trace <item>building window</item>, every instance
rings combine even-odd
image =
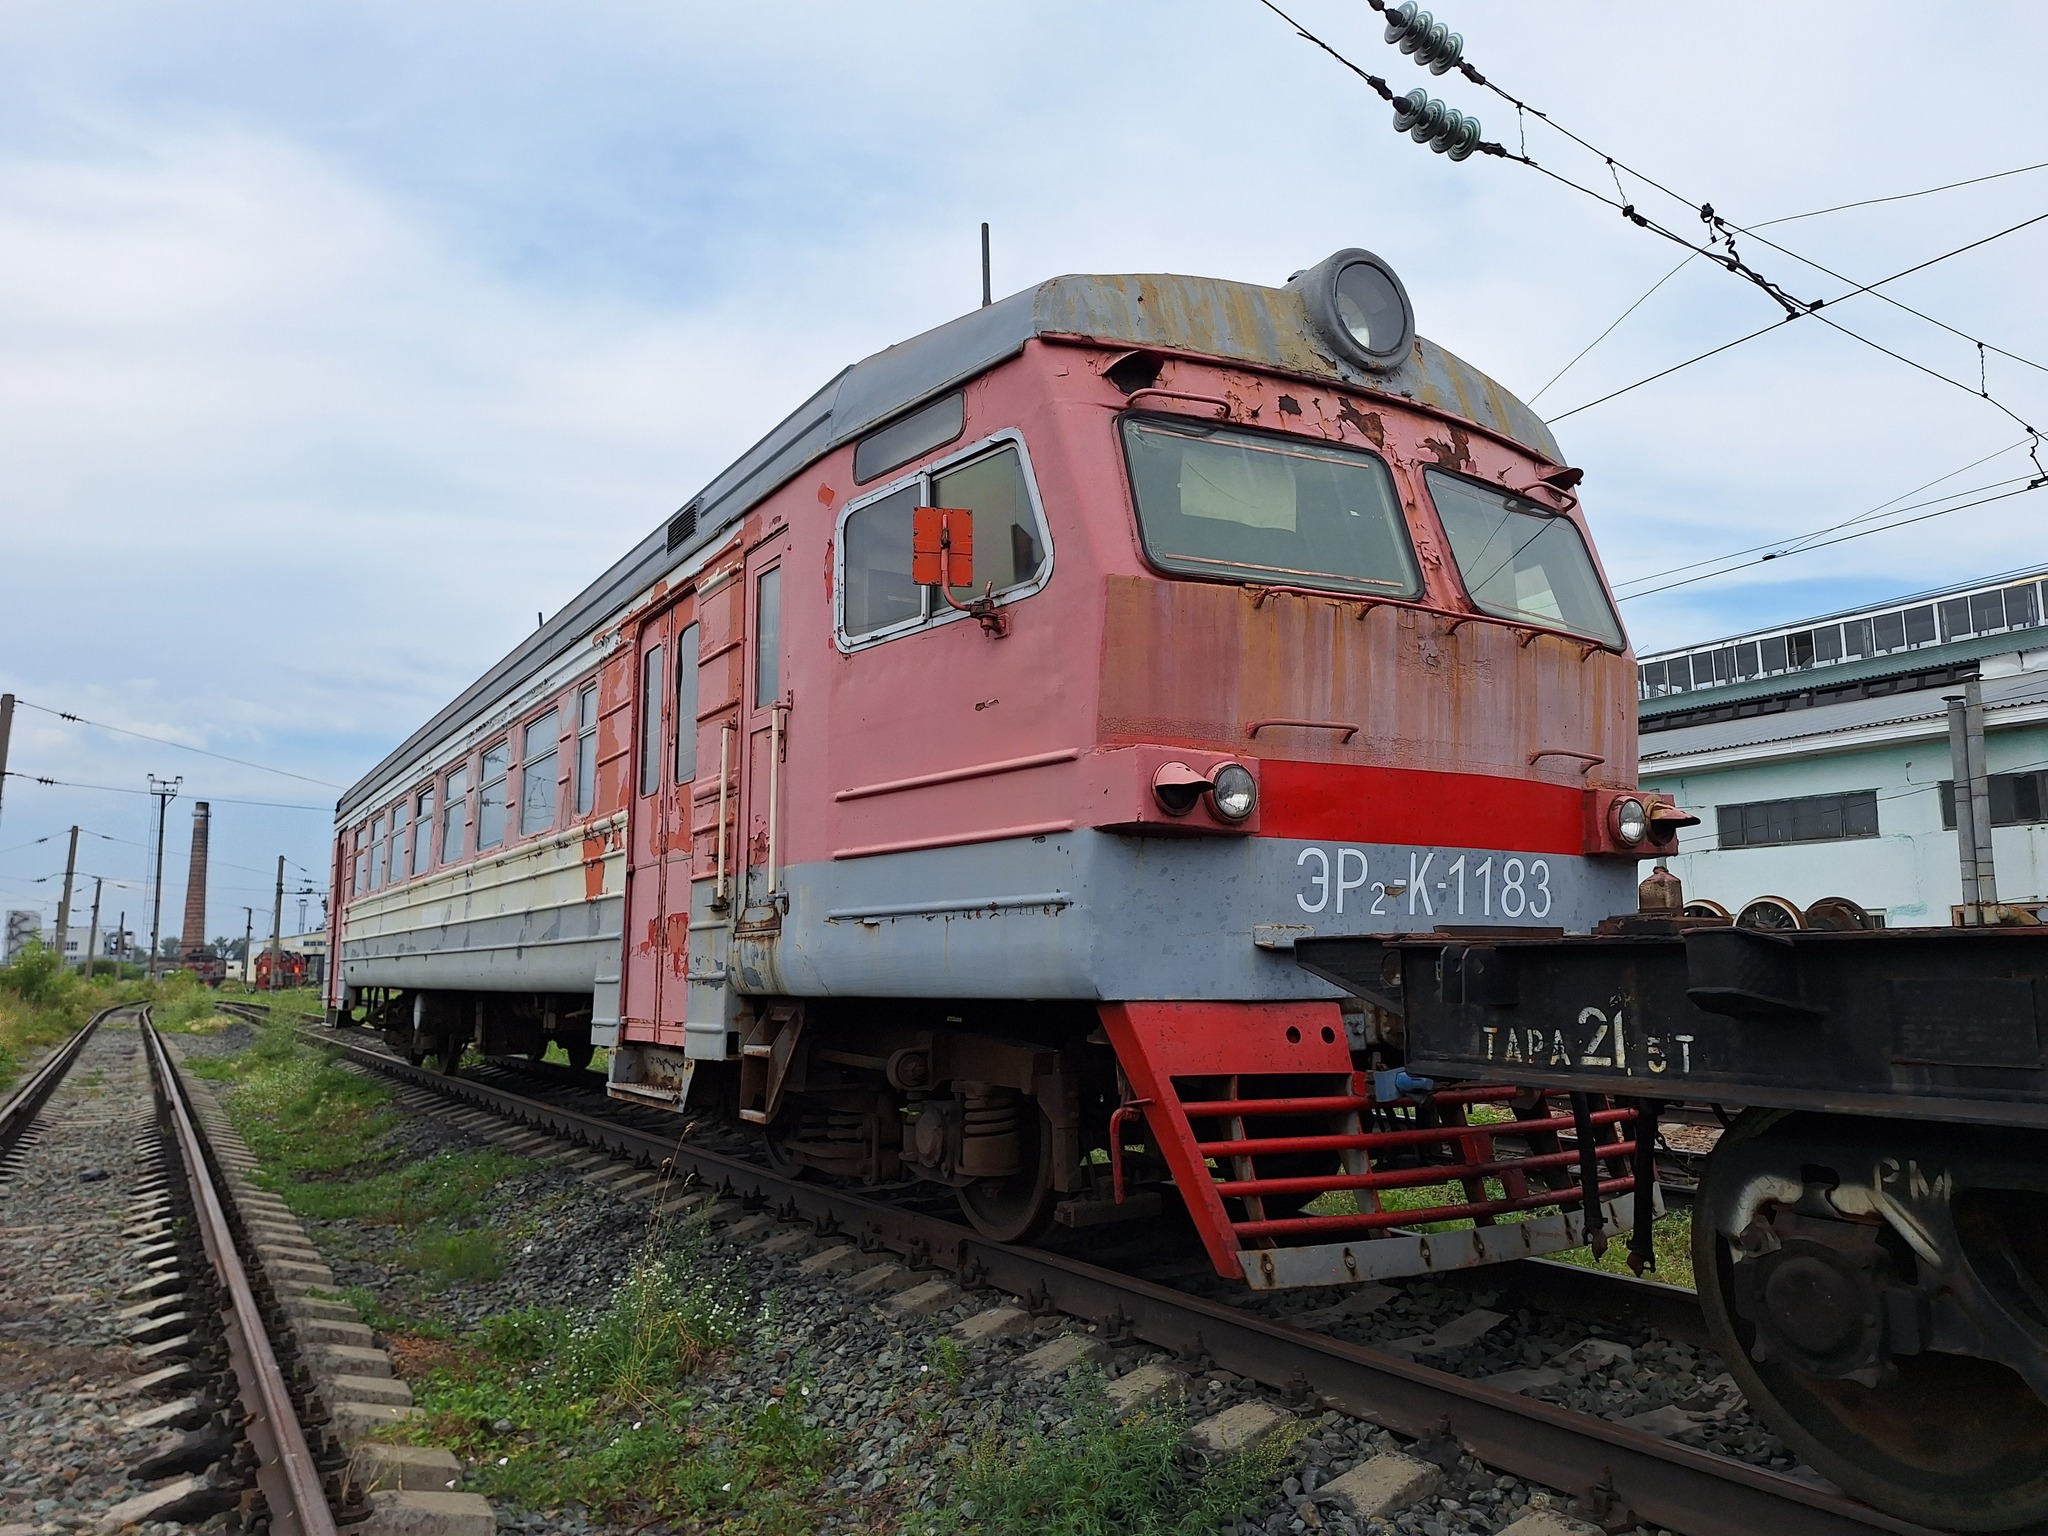
[[[412,855],[412,873],[416,876],[426,874],[432,866],[432,833],[434,822],[435,792],[430,786],[420,792],[416,798]]]
[[[519,828],[522,836],[554,829],[557,810],[557,771],[560,729],[560,712],[551,710],[527,726],[523,734],[520,811]]]
[[[2020,826],[2048,822],[2048,772],[2033,771],[2013,774],[1993,774],[1989,776],[1989,796],[1993,826]],[[1953,780],[1940,782],[1939,793],[1944,827],[1952,829],[1956,826],[1955,786]]]
[[[510,756],[509,742],[500,742],[482,753],[480,772],[477,829],[477,846],[479,851],[496,846],[503,841],[506,821],[506,786]]]
[[[1877,837],[1878,833],[1877,798],[1874,789],[1723,806],[1717,808],[1719,847],[1726,849]]]
[[[465,857],[467,852],[467,768],[457,768],[449,773],[445,782],[441,845],[441,858],[443,863],[452,863]]]
[[[597,688],[595,684],[586,686],[579,692],[577,710],[576,778],[575,804],[577,816],[588,815],[594,808],[597,749]]]
[[[698,624],[691,624],[678,635],[676,642],[675,715],[675,779],[679,785],[693,780],[697,766],[700,632]]]

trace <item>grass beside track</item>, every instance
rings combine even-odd
[[[656,1224],[629,1275],[610,1296],[586,1309],[526,1308],[451,1327],[435,1302],[452,1283],[495,1273],[506,1255],[548,1240],[545,1212],[508,1208],[495,1191],[530,1164],[494,1149],[416,1153],[381,1083],[341,1069],[279,1020],[235,1054],[192,1058],[189,1069],[222,1085],[224,1107],[260,1164],[257,1179],[314,1222],[319,1243],[346,1245],[361,1228],[396,1228],[362,1250],[396,1276],[384,1289],[343,1292],[391,1348],[421,1412],[391,1437],[450,1448],[466,1462],[465,1484],[514,1509],[580,1509],[614,1527],[798,1536],[827,1519],[914,1536],[1208,1536],[1257,1503],[1292,1453],[1284,1436],[1247,1456],[1197,1464],[1183,1450],[1188,1418],[1178,1407],[1117,1421],[1096,1377],[1075,1380],[1062,1423],[1023,1430],[986,1425],[952,1466],[938,1510],[922,1513],[834,1486],[857,1447],[809,1410],[818,1384],[791,1365],[765,1397],[729,1402],[728,1373],[769,1353],[780,1321],[774,1291],[760,1299],[743,1268],[715,1255],[690,1224]],[[931,1341],[919,1389],[881,1411],[936,1429],[965,1384],[974,1361],[948,1336]]]

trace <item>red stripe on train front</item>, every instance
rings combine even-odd
[[[1537,854],[1584,855],[1586,791],[1573,787],[1489,775],[1267,759],[1259,764],[1261,786],[1259,831],[1264,836],[1306,840],[1484,848]]]

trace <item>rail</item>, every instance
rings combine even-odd
[[[39,1064],[20,1087],[0,1105],[0,1155],[10,1149],[34,1121],[42,1106],[67,1073],[86,1043],[104,1020],[128,1005],[118,1005],[96,1013],[70,1037]]]
[[[285,1377],[266,1331],[263,1316],[239,1253],[226,1204],[215,1181],[210,1151],[199,1129],[178,1073],[144,1006],[139,1024],[158,1098],[183,1166],[198,1234],[227,1304],[222,1308],[221,1325],[246,1419],[243,1427],[256,1458],[256,1479],[267,1501],[271,1536],[336,1536],[337,1529],[315,1458],[304,1436]]]
[[[417,1068],[377,1050],[308,1028],[306,1039],[371,1069],[640,1163],[692,1174],[742,1201],[904,1254],[914,1266],[945,1269],[966,1286],[992,1286],[1099,1325],[1111,1339],[1133,1339],[1229,1370],[1305,1403],[1315,1402],[1410,1436],[1449,1435],[1485,1464],[1579,1494],[1587,1507],[1691,1536],[1854,1536],[1859,1533],[1936,1536],[1929,1528],[1888,1516],[1836,1492],[1364,1348],[1295,1328],[1047,1251],[998,1244],[948,1221],[774,1173],[751,1163],[614,1120],[518,1094],[502,1086]]]

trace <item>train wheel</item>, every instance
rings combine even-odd
[[[793,1112],[786,1112],[778,1115],[773,1123],[761,1127],[763,1149],[767,1162],[774,1172],[788,1178],[803,1178],[810,1172],[810,1166],[791,1156],[785,1143],[801,1130],[801,1116]]]
[[[1754,1408],[1802,1459],[1850,1493],[1893,1515],[1951,1532],[2029,1529],[2048,1518],[2048,1406],[2008,1367],[1976,1357],[1936,1352],[1892,1357],[1897,1376],[1879,1388],[1811,1375],[1782,1362],[1755,1361],[1756,1328],[1738,1312],[1732,1246],[1705,1217],[1724,1203],[1711,1160],[1695,1207],[1694,1242],[1695,1278],[1710,1334],[1724,1364]],[[2037,1201],[1969,1213],[1971,1258],[1999,1262],[2037,1296],[2048,1294],[2048,1234],[2043,1234]],[[1826,1331],[1856,1310],[1821,1281],[1792,1301],[1800,1324]],[[1724,1143],[1768,1138],[1781,1113],[1752,1110],[1724,1135]]]
[[[445,1075],[457,1075],[468,1042],[457,1036],[442,1036],[437,1040],[434,1051],[438,1070]]]
[[[1033,1100],[1024,1101],[1029,1112],[1019,1116],[1020,1172],[1004,1178],[981,1180],[957,1190],[958,1203],[969,1221],[982,1235],[1004,1243],[1030,1243],[1042,1236],[1051,1224],[1058,1195],[1053,1182],[1053,1135],[1044,1115]]]
[[[1803,915],[1798,907],[1784,898],[1775,896],[1758,897],[1743,907],[1735,919],[1735,926],[1749,929],[1767,931],[1788,931],[1800,929],[1804,923]]]
[[[579,1071],[588,1069],[594,1059],[595,1045],[587,1040],[563,1043],[569,1066]]]

